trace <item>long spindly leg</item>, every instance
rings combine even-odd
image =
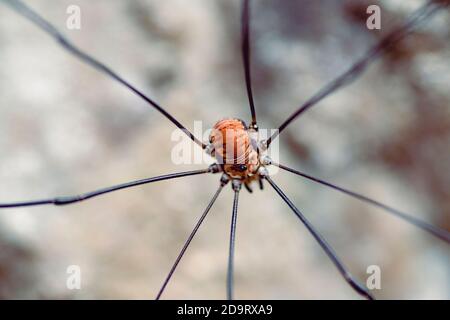
[[[55,27],[24,3],[18,0],[0,0],[3,1],[9,5],[16,11],[52,37],[66,50],[84,62],[113,79],[130,90],[157,110],[180,129],[193,141],[203,148],[207,146],[200,141],[174,117],[162,107],[111,69],[74,45],[59,31]]]
[[[66,205],[86,200],[108,193],[127,188],[147,184],[154,182],[171,179],[188,176],[210,173],[215,173],[219,171],[219,166],[213,164],[207,169],[188,171],[169,174],[133,181],[112,186],[81,194],[72,196],[68,196],[45,199],[39,200],[8,203],[0,203],[0,208],[10,208],[34,206],[45,205]]]
[[[386,212],[390,213],[419,228],[430,233],[440,239],[450,244],[450,233],[445,230],[432,225],[425,222],[408,214],[402,212],[380,202],[365,196],[341,187],[331,183],[285,166],[271,161],[270,163],[282,169],[300,176],[315,182],[321,184],[348,195],[359,200],[382,209]]]
[[[250,109],[252,118],[250,127],[256,130],[258,129],[257,125],[256,114],[253,97],[251,81],[251,63],[250,56],[251,52],[250,47],[250,5],[249,0],[242,0],[241,17],[241,46],[242,56],[244,68],[245,80]]]
[[[232,213],[231,224],[230,236],[229,249],[228,266],[227,273],[227,300],[233,300],[233,293],[234,271],[234,256],[235,246],[236,230],[237,218],[238,206],[239,192],[241,188],[241,180],[233,180],[232,185],[234,193],[234,197]]]
[[[204,211],[185,243],[169,272],[165,280],[156,297],[156,300],[159,300],[169,282],[175,271],[178,265],[189,246],[194,237],[207,215],[223,188],[229,181],[228,175],[223,174],[222,179],[221,177],[220,185],[218,189]]]
[[[304,103],[291,115],[285,120],[266,142],[267,148],[275,138],[293,121],[303,113],[315,105],[320,101],[341,88],[351,83],[359,77],[375,59],[379,57],[384,52],[413,31],[415,27],[425,20],[429,18],[441,9],[450,6],[450,0],[428,0],[428,2],[418,9],[409,17],[405,23],[389,33],[377,44],[368,50],[363,57],[358,60],[345,72],[324,86],[308,100]]]
[[[358,293],[368,299],[373,300],[375,299],[368,291],[365,287],[356,280],[342,263],[333,249],[320,234],[312,225],[306,218],[295,206],[278,186],[274,182],[267,174],[265,177],[268,182],[288,205],[305,226],[322,248],[335,265],[340,273],[353,289]]]

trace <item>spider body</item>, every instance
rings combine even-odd
[[[252,136],[251,131],[241,119],[227,118],[219,121],[215,124],[210,134],[209,139],[214,151],[214,155],[218,162],[222,167],[224,172],[234,179],[238,179],[245,183],[248,183],[258,178],[258,171],[260,164],[257,143]]]

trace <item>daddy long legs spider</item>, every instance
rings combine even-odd
[[[349,69],[350,71],[346,73],[325,85],[322,89],[304,104],[297,109],[280,127],[280,132],[284,130],[292,121],[301,116],[303,112],[319,104],[332,93],[343,86],[357,79],[373,61],[375,61],[393,44],[398,42],[409,33],[423,21],[431,19],[435,14],[439,12],[439,9],[448,3],[444,1],[432,1],[416,10],[404,24],[399,28],[393,28],[393,33],[387,33],[384,38],[372,47],[363,58],[359,60]],[[35,11],[31,11],[24,5],[17,1],[5,1],[7,4],[11,4],[18,12],[28,18],[38,27],[42,29],[58,40],[59,44],[66,48],[73,54],[85,62],[96,68],[126,87],[152,107],[161,113],[179,128],[184,128],[180,121],[158,104],[149,98],[142,91],[131,86],[126,80],[110,69],[105,69],[103,64],[99,65],[98,62],[87,55],[77,47],[73,47],[65,38],[61,38],[60,33],[38,15]],[[358,283],[349,276],[349,268],[342,263],[343,259],[337,258],[341,255],[335,252],[331,249],[329,244],[323,240],[322,232],[307,220],[307,214],[303,215],[303,209],[290,198],[290,191],[284,189],[279,187],[277,182],[277,177],[269,177],[266,172],[263,170],[254,173],[261,175],[261,178],[267,180],[265,193],[270,193],[270,198],[276,198],[277,192],[288,205],[288,207],[280,206],[279,210],[289,211],[290,210],[305,224],[307,232],[309,231],[322,247],[335,264],[338,270],[357,292],[367,297],[371,294],[364,287],[364,282]],[[317,178],[291,168],[286,167],[282,164],[274,164],[285,170],[321,184],[352,196],[370,205],[380,208],[386,212],[396,216],[436,236],[445,242],[449,243],[449,237],[448,232],[441,228],[434,227],[423,219],[416,218],[412,215],[403,213],[404,209],[400,211],[387,206],[377,198],[374,200],[370,197],[362,196],[359,192],[355,194],[354,192],[342,187]],[[255,103],[252,93],[252,79],[250,69],[250,63],[252,55],[250,53],[250,44],[248,36],[250,35],[249,20],[248,1],[243,2],[241,33],[242,37],[242,56],[245,68],[244,76],[251,113],[249,125],[255,127],[258,109],[254,107]],[[50,204],[63,205],[93,198],[111,191],[110,189],[101,189],[98,192],[83,194],[73,197],[63,197],[53,198],[35,201],[24,201],[0,204],[2,208],[39,206]],[[226,176],[221,179],[223,184],[228,183],[233,186],[234,196],[233,214],[231,215],[232,225],[230,238],[233,239],[236,235],[234,226],[239,226],[240,220],[236,219],[239,208],[237,198],[240,188],[239,179],[236,180],[236,176],[232,179],[226,180]],[[208,172],[205,168],[186,173],[164,176],[158,178],[135,182],[131,186],[144,184],[177,177],[175,181],[179,181],[180,176],[191,175],[198,175],[212,171],[219,171],[217,167],[213,166]],[[230,254],[228,259],[227,294],[230,299],[233,295],[233,271],[233,254]],[[207,146],[188,131],[186,131],[189,138],[202,147]],[[260,158],[261,165],[274,165],[268,158]],[[230,241],[229,253],[233,253],[234,249],[234,241]],[[120,185],[112,189],[122,189],[131,185]],[[259,141],[260,147],[264,149],[266,143],[263,141]],[[292,135],[290,144],[298,145],[298,141],[292,141]],[[206,214],[212,204],[211,200],[205,212]],[[271,143],[276,136],[274,136],[266,142]],[[242,114],[247,120],[249,115]],[[217,118],[221,118],[229,115],[221,115]],[[134,119],[138,123],[142,119]],[[119,135],[115,139],[124,138]],[[60,153],[68,152],[61,149]],[[59,141],[54,138],[49,141]],[[215,193],[213,200],[219,194]],[[204,259],[200,259],[201,263],[204,263]],[[319,208],[323,206],[316,203]],[[274,190],[269,190],[271,185]],[[29,207],[26,212],[31,212]],[[245,241],[250,242],[250,237]],[[238,238],[238,249],[239,247],[239,235]],[[171,194],[174,199],[176,195]],[[349,291],[348,295],[353,297]],[[243,212],[250,212],[248,209]],[[86,171],[90,167],[85,167]],[[217,210],[217,208],[212,208],[212,210]],[[312,244],[311,248],[316,248]],[[337,274],[333,273],[334,278]],[[37,61],[41,61],[38,57]],[[101,115],[100,111],[96,111]],[[162,289],[158,292],[162,293]],[[241,218],[242,214],[238,216]]]

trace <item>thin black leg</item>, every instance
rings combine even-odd
[[[227,300],[233,300],[233,293],[234,271],[234,256],[235,246],[236,228],[237,220],[238,206],[239,192],[241,188],[241,182],[238,180],[233,180],[232,184],[233,182],[234,197],[231,224],[230,238],[229,249],[228,268],[227,277]]]
[[[429,0],[427,3],[412,13],[405,23],[389,33],[376,45],[368,50],[364,56],[358,60],[345,72],[327,84],[302,105],[280,125],[277,131],[265,142],[267,148],[275,138],[291,123],[306,111],[328,96],[357,79],[367,68],[374,61],[384,52],[413,31],[415,27],[436,13],[441,9],[449,6],[450,1],[446,0]]]
[[[59,206],[63,205],[67,205],[83,201],[108,193],[123,189],[155,182],[165,180],[188,176],[203,174],[213,172],[213,166],[207,169],[190,171],[175,173],[148,178],[129,182],[108,187],[85,193],[79,195],[59,197],[48,199],[39,200],[8,203],[0,203],[0,208],[9,208],[24,207],[46,205],[55,205]]]
[[[241,15],[242,13],[241,22],[241,34],[242,40],[241,46],[245,77],[245,81],[251,114],[252,121],[251,122],[250,127],[256,130],[258,129],[257,125],[256,114],[253,97],[251,81],[251,73],[250,34],[250,0],[243,0],[242,3]]]
[[[184,254],[188,248],[195,235],[203,222],[211,208],[212,207],[223,188],[229,181],[227,177],[223,176],[221,180],[221,183],[218,189],[204,211],[188,238],[183,247],[181,251],[177,257],[166,278],[156,297],[156,300],[159,300],[165,289],[176,269]]]
[[[351,274],[340,260],[337,255],[333,249],[320,234],[312,225],[306,218],[295,206],[284,193],[273,181],[269,176],[264,177],[280,196],[288,205],[305,226],[322,248],[337,268],[345,280],[357,293],[370,300],[374,300],[375,299],[364,286],[357,281]]]
[[[157,110],[180,129],[193,141],[204,149],[206,145],[200,141],[174,117],[162,107],[124,79],[114,71],[102,63],[75,46],[59,31],[55,27],[24,3],[18,0],[3,0],[18,13],[33,23],[39,28],[55,39],[59,45],[82,61],[86,63],[101,72],[107,75],[114,80],[130,90]]]
[[[365,196],[320,179],[299,171],[285,166],[277,163],[272,162],[270,163],[282,169],[300,176],[315,182],[326,186],[350,196],[361,201],[369,204],[379,208],[425,231],[442,240],[447,243],[450,243],[450,233],[445,230],[432,225],[425,222],[408,214],[402,212],[389,206]]]

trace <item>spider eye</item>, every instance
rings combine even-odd
[[[243,164],[239,164],[241,165],[236,165],[235,164],[234,169],[240,172],[243,172],[247,170],[247,166]]]

